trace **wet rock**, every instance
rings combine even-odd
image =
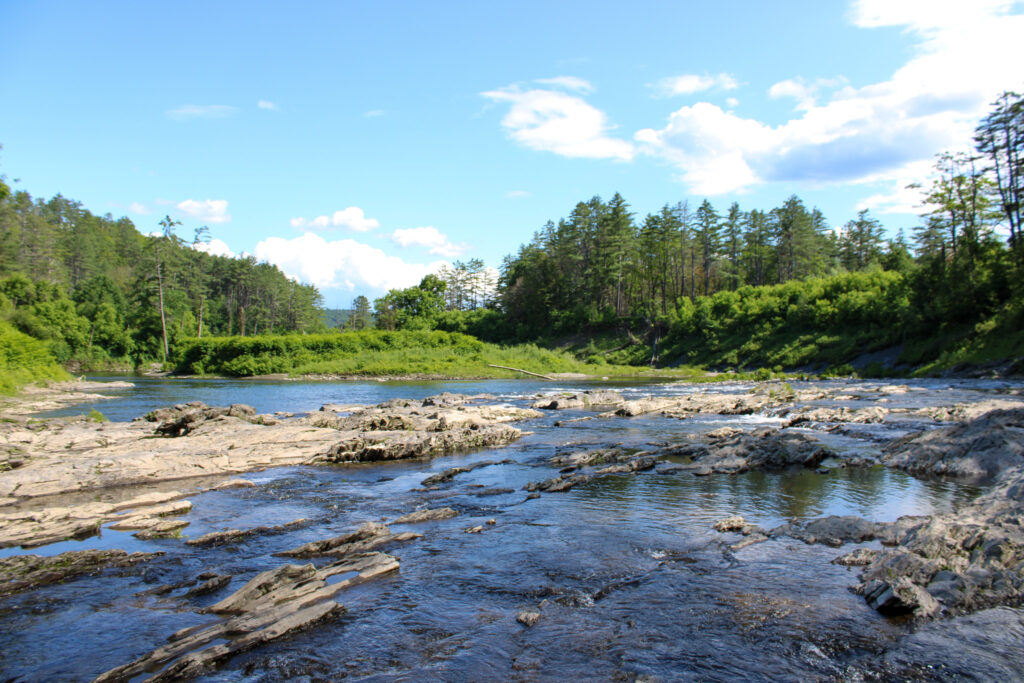
[[[879,580],[870,582],[858,589],[864,596],[868,604],[882,614],[889,616],[899,616],[911,614],[925,618],[938,613],[939,605],[935,599],[925,590],[903,577],[899,577],[890,581]]]
[[[179,537],[182,529],[189,525],[189,522],[185,520],[165,520],[159,522],[152,526],[135,533],[134,536],[141,540],[150,540]]]
[[[584,483],[590,480],[590,475],[584,474],[574,474],[570,475],[563,475],[538,482],[532,482],[523,487],[525,491],[532,492],[542,491],[549,492],[562,492],[567,491],[579,484]]]
[[[317,458],[317,462],[328,463],[361,462],[435,457],[459,451],[504,445],[519,439],[522,435],[521,430],[503,425],[494,425],[484,427],[448,431],[436,433],[414,432],[403,434],[389,434],[388,438],[373,437],[365,434],[351,437],[334,445],[324,454]]]
[[[14,555],[0,559],[0,598],[27,590],[54,583],[59,583],[86,574],[93,574],[108,568],[129,567],[162,555],[162,552],[152,553],[128,553],[122,550],[84,550],[72,551],[49,557],[43,557],[36,555]]]
[[[801,522],[794,522],[782,525],[771,530],[768,534],[773,537],[786,536],[812,544],[818,543],[838,548],[845,543],[859,543],[876,539],[881,525],[855,516],[830,516]]]
[[[260,526],[244,530],[231,530],[212,532],[194,539],[187,540],[185,545],[206,547],[239,542],[250,537],[260,535],[275,535],[289,532],[308,524],[309,520],[302,518],[282,525],[272,526]]]
[[[442,472],[432,475],[422,480],[421,485],[426,486],[431,486],[451,481],[456,475],[473,471],[480,468],[500,464],[510,464],[515,462],[510,459],[506,459],[501,461],[483,461],[464,466],[459,466],[447,469]]]
[[[254,482],[244,479],[229,479],[215,486],[213,489],[218,491],[239,488],[253,488],[257,486]]]
[[[401,516],[392,522],[394,524],[411,524],[452,518],[458,516],[459,512],[449,507],[428,509],[415,511]]]
[[[499,495],[503,495],[515,492],[515,489],[502,487],[495,487],[493,488],[487,488],[476,492],[472,495],[479,497],[485,497]]]
[[[481,533],[484,530],[482,525],[477,526],[471,527],[464,529],[464,533],[471,534]]]
[[[781,432],[769,429],[762,429],[749,434],[743,433],[719,439],[713,439],[709,444],[685,444],[664,449],[659,454],[691,458],[691,463],[659,469],[662,473],[689,471],[699,476],[714,473],[738,474],[753,469],[775,470],[793,466],[817,468],[824,459],[835,455],[810,435],[792,432]]]
[[[577,468],[606,463],[618,463],[632,456],[618,448],[603,448],[587,451],[576,451],[569,453],[557,454],[550,459],[550,463],[556,467]]]
[[[852,408],[845,406],[839,407],[806,407],[789,411],[784,411],[778,416],[789,418],[783,426],[785,428],[812,422],[872,424],[884,422],[888,411],[883,408],[876,406],[861,408]]]
[[[548,396],[536,401],[531,406],[536,409],[549,410],[566,410],[570,409],[579,410],[602,406],[618,405],[625,402],[620,392],[610,391],[584,391],[570,394],[562,394],[555,396]]]
[[[186,592],[183,597],[188,598],[192,598],[214,593],[230,583],[232,575],[216,575],[205,578],[201,574],[202,583]]]
[[[870,564],[876,557],[879,551],[866,548],[861,548],[831,560],[833,564],[850,567],[855,566],[865,566]]]
[[[197,676],[209,671],[211,667],[236,653],[254,648],[300,629],[307,628],[344,613],[346,609],[332,598],[342,590],[397,570],[400,566],[396,559],[382,553],[371,553],[337,562],[318,569],[312,564],[303,566],[287,565],[259,574],[233,594],[204,611],[223,616],[220,621],[186,628],[171,635],[168,643],[133,661],[104,673],[94,680],[104,683],[129,680],[150,672],[158,671],[148,681],[174,681]],[[356,575],[328,584],[331,577],[352,573]]]
[[[541,612],[525,610],[518,613],[515,620],[526,627],[532,627],[541,619]]]
[[[882,460],[885,464],[916,474],[934,474],[960,477],[978,480],[990,480],[1002,472],[1014,467],[1024,466],[1024,408],[1009,410],[996,410],[953,426],[909,435],[894,442],[883,450]]]
[[[341,557],[358,553],[364,553],[391,543],[403,542],[423,537],[423,535],[409,532],[398,534],[392,534],[389,527],[379,523],[370,522],[362,525],[354,532],[328,539],[308,543],[293,549],[275,553],[276,556],[304,558],[327,556]]]

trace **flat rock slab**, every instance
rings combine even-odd
[[[283,565],[257,575],[231,595],[204,610],[222,617],[220,621],[180,630],[169,637],[167,643],[129,663],[108,671],[96,678],[97,682],[123,682],[155,671],[148,681],[175,681],[200,675],[236,653],[250,649],[344,613],[346,608],[332,599],[342,590],[398,570],[399,560],[382,553],[369,553],[330,564],[318,569],[313,565]],[[355,574],[334,583],[327,583],[332,576]]]

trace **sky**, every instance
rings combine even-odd
[[[744,209],[772,209],[794,193],[838,227],[866,208],[892,233],[919,224],[920,193],[905,186],[928,181],[936,153],[967,147],[975,126],[999,92],[1024,89],[1019,37],[1024,34],[1024,3],[1013,0],[915,0],[654,2],[534,1],[223,2],[67,2],[0,0],[0,171],[14,187],[46,199],[60,192],[98,214],[129,217],[142,233],[154,231],[165,214],[183,222],[177,233],[190,241],[197,227],[208,225],[213,240],[202,247],[215,253],[252,255],[321,290],[327,307],[348,308],[355,295],[378,297],[391,288],[411,286],[444,263],[478,258],[495,268],[548,221],[566,216],[579,201],[621,193],[639,219],[667,204],[708,199],[723,213],[734,200]]]

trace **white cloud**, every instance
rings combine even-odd
[[[153,212],[145,205],[139,202],[132,202],[129,206],[129,212],[139,215],[148,215]]]
[[[182,120],[202,118],[203,119],[213,119],[226,118],[231,116],[236,112],[236,108],[228,105],[203,105],[185,104],[170,110],[166,112],[167,117],[176,120]]]
[[[277,106],[274,102],[266,100],[259,100],[257,103],[257,107],[260,109],[273,111],[277,110]]]
[[[377,248],[348,239],[328,241],[318,234],[306,233],[291,240],[273,236],[256,244],[255,255],[258,260],[275,264],[288,276],[323,289],[339,288],[349,290],[368,288],[382,292],[392,288],[404,288],[418,284],[425,275],[436,272],[444,262],[438,261],[427,264],[408,263]]]
[[[368,110],[362,115],[366,118],[374,118],[383,116],[386,114],[385,110],[379,109],[372,110]]]
[[[548,85],[582,93],[588,93],[594,90],[593,85],[588,81],[584,79],[572,76],[560,76],[552,78],[538,79],[534,82],[544,85]]]
[[[1024,60],[1019,59],[1019,36],[1024,33],[1024,16],[1005,14],[1011,3],[988,0],[984,2],[862,0],[853,6],[853,20],[859,27],[900,26],[919,39],[914,55],[886,81],[858,87],[840,87],[822,104],[814,102],[815,89],[822,84],[790,80],[775,84],[773,96],[795,96],[804,113],[776,127],[735,115],[705,101],[674,111],[663,129],[644,129],[634,135],[643,153],[669,160],[678,170],[680,179],[696,193],[715,194],[740,191],[764,182],[810,183],[905,183],[940,151],[968,144],[977,120],[987,112],[990,102],[1004,89],[1018,87],[1024,77]],[[889,206],[906,205],[892,192],[874,198],[890,197]]]
[[[521,190],[514,190],[506,193],[506,197],[511,199],[515,199],[529,197],[531,193],[527,191]]]
[[[773,98],[790,97],[797,101],[795,108],[799,110],[808,110],[815,106],[819,91],[825,88],[834,87],[848,83],[845,78],[826,79],[821,78],[810,81],[800,78],[783,80],[772,85],[768,92],[769,96]]]
[[[447,257],[455,257],[461,255],[465,250],[465,246],[451,243],[445,235],[432,226],[395,230],[391,238],[403,247],[417,246],[427,248],[429,253]]]
[[[655,85],[657,92],[663,96],[670,96],[692,94],[712,89],[731,90],[738,88],[739,84],[735,78],[728,74],[723,73],[716,75],[705,75],[689,74],[665,78],[658,81]]]
[[[217,224],[230,222],[231,217],[227,212],[228,200],[201,200],[187,199],[175,205],[177,209],[188,216],[202,222]]]
[[[730,97],[725,100],[727,107],[733,108],[737,107],[740,103],[738,99],[734,97]]]
[[[345,228],[358,232],[367,232],[380,226],[378,219],[366,218],[364,210],[358,207],[348,207],[344,209],[336,211],[330,216],[322,215],[308,221],[302,217],[291,218],[289,222],[292,227],[297,228],[307,227],[321,230],[331,228]]]
[[[631,142],[610,137],[608,133],[614,128],[607,121],[605,114],[578,97],[555,91],[542,89],[522,90],[515,85],[481,94],[485,97],[498,102],[510,102],[511,108],[502,120],[502,125],[513,140],[530,149],[552,152],[566,157],[605,158],[628,161],[634,157],[635,149]]]
[[[215,238],[207,242],[198,242],[191,245],[194,250],[217,256],[235,257],[235,254],[224,241]]]

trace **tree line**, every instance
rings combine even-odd
[[[201,246],[210,239],[206,226],[196,228],[190,240],[177,235],[180,224],[167,217],[159,224],[162,230],[154,235],[142,235],[130,219],[94,215],[77,202],[58,195],[48,200],[34,199],[25,191],[14,191],[0,179],[0,319],[35,338],[48,340],[55,356],[61,363],[75,358],[88,368],[112,360],[138,362],[164,359],[177,340],[214,335],[244,335],[321,330],[321,296],[315,287],[296,283],[271,264],[257,262],[252,256],[232,258],[204,253]]]

